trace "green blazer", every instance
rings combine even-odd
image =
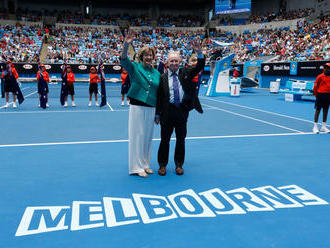
[[[143,66],[143,63],[133,62],[127,57],[126,59],[121,59],[121,65],[128,71],[131,83],[131,85],[127,95],[129,97],[138,100],[147,104],[154,107],[156,106],[157,98],[157,93],[159,85],[160,79],[160,74],[157,70],[152,67],[151,68]]]

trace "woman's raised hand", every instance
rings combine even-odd
[[[130,29],[127,34],[124,40],[124,42],[129,44],[132,43],[135,38],[137,34],[136,31],[135,31],[131,29]]]

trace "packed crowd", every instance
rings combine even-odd
[[[330,26],[330,19],[328,15],[318,22],[306,21],[298,24],[298,29],[294,31],[288,29],[284,31],[284,29],[275,31],[271,30],[260,30],[255,33],[245,33],[238,36],[228,33],[214,34],[213,38],[228,44],[232,43],[234,44],[224,48],[223,53],[236,53],[235,60],[237,63],[255,59],[256,57],[267,56],[277,56],[277,61],[292,61],[315,60],[323,60],[330,59],[330,36],[329,32]]]
[[[38,61],[40,50],[42,45],[43,33],[42,29],[38,26],[25,26],[16,24],[18,25],[13,26],[5,25],[0,25],[0,48],[1,54],[12,59],[15,62],[34,62]]]
[[[235,61],[239,63],[264,56],[276,56],[278,61],[326,60],[330,58],[330,21],[329,16],[325,16],[320,22],[304,21],[298,22],[298,30],[285,29],[277,30],[260,30],[255,33],[245,32],[242,36],[229,33],[210,33],[210,39],[206,39],[205,30],[193,31],[177,31],[160,28],[156,29],[146,28],[140,32],[133,45],[136,51],[146,44],[157,49],[156,57],[158,62],[166,60],[168,51],[178,49],[186,62],[192,54],[190,43],[193,38],[204,39],[204,50],[208,58],[217,50],[221,50],[220,55],[225,56],[230,53],[236,53]],[[71,26],[52,28],[48,46],[48,52],[46,58],[46,63],[61,63],[65,60],[69,63],[96,63],[101,57],[106,64],[115,64],[119,63],[124,33],[117,29]],[[16,62],[38,62],[44,31],[37,26],[7,26],[0,26],[0,41],[1,53],[12,58]],[[211,40],[218,40],[225,45],[221,48],[215,47]]]
[[[251,15],[249,18],[249,23],[262,23],[276,21],[290,20],[307,17],[312,16],[314,12],[314,9],[308,8],[304,9],[303,9],[288,11],[281,11],[278,13],[273,12],[271,13],[269,12],[263,15]]]
[[[105,15],[97,14],[99,15],[95,15],[91,17],[90,18],[90,24],[95,25],[108,25],[117,26],[117,19],[119,19],[119,15]]]
[[[137,50],[145,45],[148,45],[156,48],[156,59],[157,63],[161,61],[166,61],[167,57],[168,51],[175,50],[179,51],[183,58],[184,62],[186,62],[188,58],[192,55],[193,51],[190,45],[191,40],[197,38],[203,40],[205,37],[205,31],[202,29],[198,31],[189,31],[185,32],[179,31],[171,31],[164,29],[157,29],[153,30],[145,30],[139,33],[138,38],[132,43],[136,50]]]
[[[64,59],[69,63],[96,63],[100,58],[101,55],[105,63],[112,64],[119,63],[119,55],[122,48],[121,43],[123,39],[120,31],[108,29],[102,29],[87,27],[59,27],[54,30],[54,37],[48,45],[47,63],[62,63]]]
[[[201,17],[190,15],[192,16],[181,16],[183,15],[178,16],[174,16],[164,15],[165,16],[160,16],[157,23],[157,26],[162,27],[200,27],[204,25],[203,19]]]
[[[43,10],[43,9],[37,11],[35,10],[31,10],[18,8],[16,11],[16,19],[20,21],[25,21],[38,22],[42,21],[42,16],[47,14],[47,10]]]
[[[219,20],[219,24],[222,25],[242,25],[260,23],[266,23],[276,21],[290,20],[308,17],[313,16],[315,10],[310,8],[306,8],[304,9],[295,10],[289,11],[285,11],[281,10],[277,13],[273,12],[268,12],[263,15],[250,15],[249,18],[239,18],[239,19],[228,16],[223,17],[221,16],[216,16],[213,18],[220,18]]]
[[[115,30],[91,28],[64,27],[55,29],[55,37],[48,46],[47,63],[61,63],[64,59],[70,63],[96,63],[101,57],[105,63],[114,64],[119,63],[119,57],[122,50],[123,35],[119,30]],[[167,52],[171,49],[179,50],[182,55],[186,58],[192,55],[192,50],[189,44],[190,40],[196,37],[202,39],[206,37],[203,30],[196,32],[174,32],[166,30],[156,29],[158,30],[151,29],[141,31],[133,45],[136,51],[144,45],[148,45],[157,48],[157,62],[166,60],[167,56]]]

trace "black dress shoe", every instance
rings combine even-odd
[[[158,173],[160,176],[165,176],[166,174],[166,167],[163,167],[163,166],[159,168]]]
[[[203,109],[202,109],[201,105],[196,105],[198,106],[195,106],[196,111],[201,114],[203,113]]]
[[[177,167],[176,170],[176,174],[179,175],[183,175],[184,173],[184,171],[182,167]]]
[[[198,97],[195,99],[194,106],[194,107],[197,112],[202,114],[203,112],[203,110],[199,100]]]

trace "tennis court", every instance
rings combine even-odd
[[[330,134],[312,134],[313,101],[284,102],[284,95],[270,95],[267,90],[257,89],[244,93],[239,97],[200,97],[205,113],[201,115],[194,111],[190,112],[186,145],[185,175],[176,176],[173,159],[174,141],[172,141],[167,175],[163,177],[154,174],[145,179],[128,175],[128,106],[121,106],[120,89],[118,85],[108,86],[108,105],[102,108],[94,106],[88,107],[88,87],[81,86],[84,93],[78,94],[75,101],[78,107],[61,108],[57,92],[49,99],[50,107],[44,110],[37,107],[38,102],[35,84],[22,85],[25,102],[17,109],[3,109],[4,101],[0,101],[0,162],[1,166],[0,183],[2,194],[0,221],[2,247],[207,247],[330,247],[328,231],[330,227],[330,181],[329,156]],[[151,168],[157,171],[157,150],[159,145],[160,127],[155,126]]]

